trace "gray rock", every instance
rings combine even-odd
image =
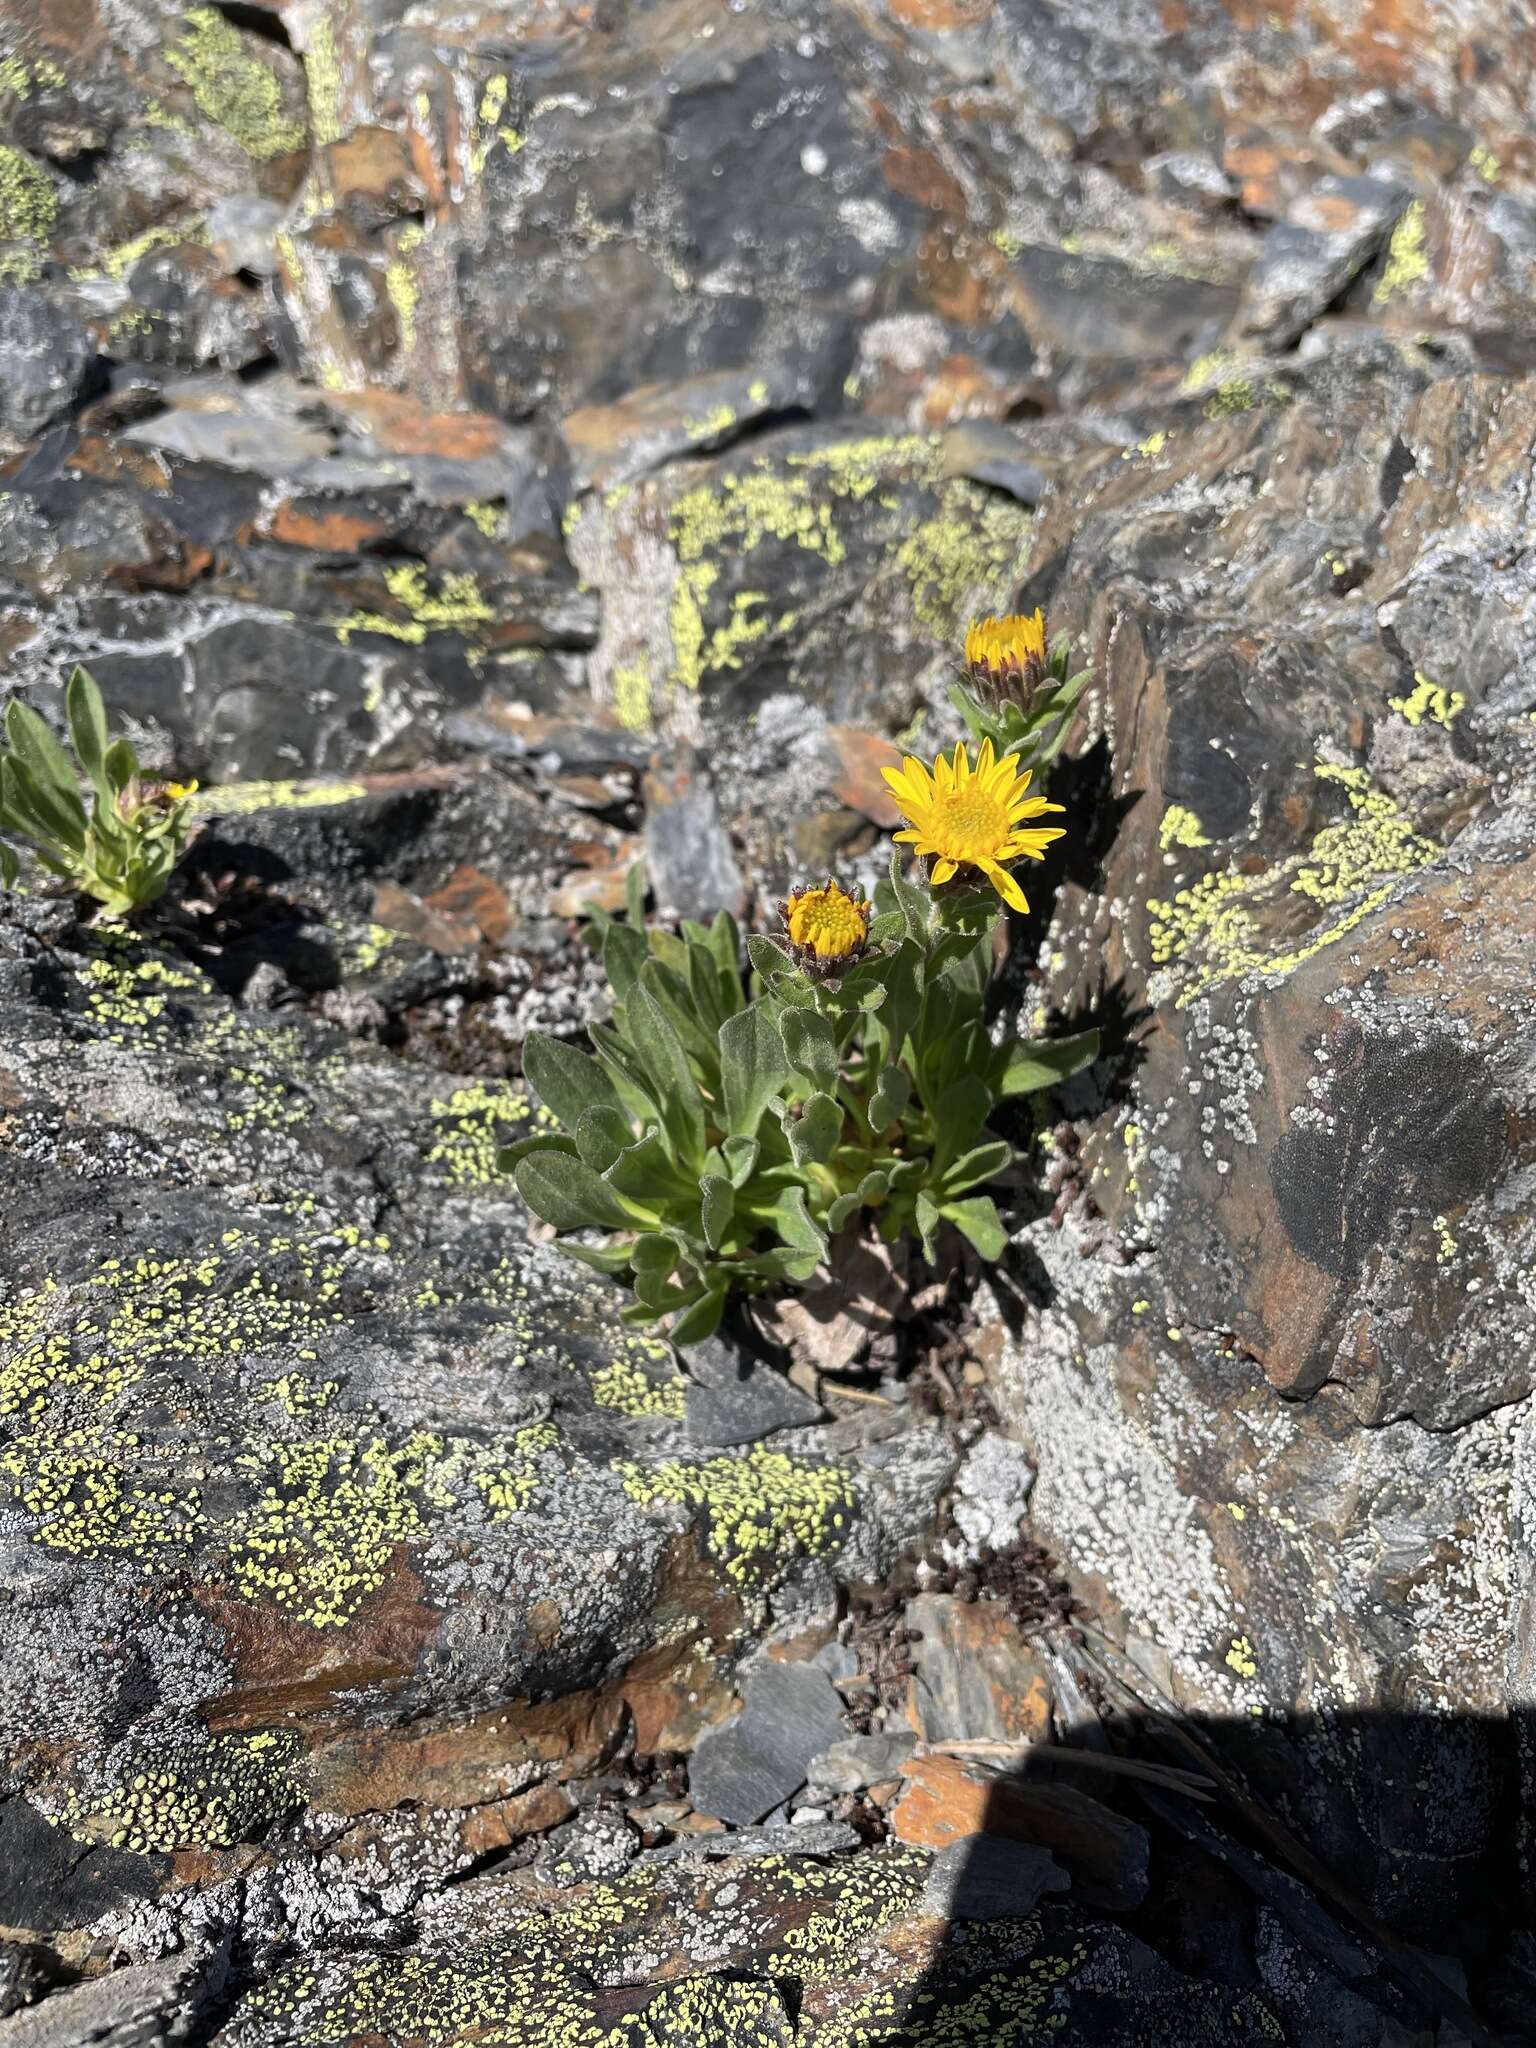
[[[924,1909],[956,1922],[1028,1915],[1046,1894],[1068,1890],[1071,1880],[1049,1852],[1037,1845],[986,1835],[962,1837],[935,1854],[922,1894]]]
[[[10,285],[0,285],[0,441],[24,442],[68,410],[81,391],[95,353],[88,335],[72,312],[41,292]]]
[[[1269,228],[1259,259],[1248,279],[1234,323],[1235,334],[1280,348],[1290,345],[1378,252],[1413,195],[1405,185],[1362,176],[1326,177],[1293,205],[1287,218]]]
[[[838,1742],[811,1760],[807,1774],[807,1783],[814,1792],[851,1793],[898,1778],[902,1761],[911,1754],[918,1738],[907,1730],[847,1738]]]
[[[726,1726],[708,1732],[700,1740],[690,1765],[689,1794],[697,1810],[737,1825],[756,1823],[805,1783],[810,1761],[844,1734],[841,1702],[829,1679],[812,1665],[779,1663],[767,1657],[759,1661],[746,1682],[744,1710]]]
[[[0,2022],[0,2048],[162,2048],[191,2039],[199,2019],[223,1982],[224,1966],[176,1956],[119,1970],[63,1991]]]
[[[786,1823],[745,1827],[683,1838],[642,1854],[641,1863],[666,1863],[774,1856],[828,1856],[857,1849],[862,1841],[857,1831],[844,1821],[822,1820],[812,1823]]]
[[[644,832],[645,856],[650,882],[662,912],[708,924],[722,908],[738,915],[745,906],[746,886],[721,817],[713,787],[693,751],[683,747],[670,761],[656,760],[644,781],[646,812]]]
[[[626,1869],[640,1852],[640,1837],[623,1814],[600,1806],[589,1809],[553,1831],[537,1857],[534,1869],[542,1881],[560,1887],[610,1879]]]
[[[689,1350],[685,1358],[690,1381],[686,1397],[686,1428],[690,1440],[701,1447],[724,1448],[753,1443],[779,1429],[801,1427],[820,1418],[821,1406],[770,1365],[752,1359],[714,1338]]]

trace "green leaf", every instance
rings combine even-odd
[[[589,1038],[622,1106],[643,1124],[659,1123],[659,1111],[649,1079],[632,1049],[613,1027],[593,1021],[588,1027]]]
[[[580,1243],[570,1238],[560,1239],[559,1248],[563,1253],[600,1272],[613,1275],[621,1275],[629,1272],[631,1264],[631,1246],[627,1241],[598,1246]]]
[[[543,1104],[573,1133],[587,1109],[601,1107],[622,1114],[614,1086],[599,1062],[563,1040],[536,1031],[528,1033],[523,1052],[523,1073]]]
[[[733,1219],[735,1204],[735,1191],[730,1181],[718,1175],[704,1174],[700,1181],[702,1230],[706,1244],[712,1250],[719,1250]]]
[[[115,796],[121,796],[138,772],[137,756],[128,740],[120,738],[111,742],[104,756],[104,778]]]
[[[783,1242],[791,1248],[814,1252],[824,1257],[828,1242],[826,1232],[810,1215],[803,1187],[797,1185],[784,1191],[771,1210],[773,1224]]]
[[[811,1277],[820,1262],[820,1255],[817,1251],[778,1247],[755,1254],[750,1257],[732,1262],[731,1270],[770,1280],[789,1280],[802,1283]]]
[[[496,1155],[497,1171],[510,1174],[520,1161],[540,1152],[558,1152],[570,1156],[578,1156],[578,1149],[574,1141],[569,1137],[551,1132],[543,1132],[521,1140],[499,1149]]]
[[[776,1097],[791,1075],[782,1038],[769,1007],[761,1001],[747,1006],[721,1026],[718,1034],[726,1121],[730,1132],[741,1137],[754,1137],[767,1104]]]
[[[891,855],[889,876],[896,907],[900,912],[907,935],[920,945],[925,942],[929,929],[932,900],[926,888],[912,883],[906,877],[901,849],[894,848]]]
[[[647,984],[648,969],[643,971],[625,1005],[636,1052],[653,1084],[657,1110],[678,1160],[697,1167],[702,1161],[705,1149],[704,1101],[683,1046],[667,1014]]]
[[[691,940],[688,945],[688,990],[693,1014],[710,1038],[709,1056],[712,1065],[718,1062],[718,1049],[713,1036],[736,1006],[729,1002],[719,968],[709,946]]]
[[[84,815],[80,802],[75,771],[62,747],[43,718],[19,697],[12,696],[6,707],[5,720],[6,734],[18,762],[26,768],[39,786],[72,799]]]
[[[785,1011],[780,1020],[780,1029],[790,1066],[797,1073],[810,1079],[817,1088],[828,1090],[835,1087],[838,1073],[838,1052],[835,1032],[830,1021],[813,1008]]]
[[[516,1186],[529,1208],[559,1231],[583,1228],[631,1228],[636,1221],[636,1215],[608,1183],[577,1157],[542,1149],[518,1162],[515,1169]]]
[[[621,1001],[627,997],[642,967],[650,956],[644,932],[632,926],[610,921],[604,933],[602,953],[604,971],[617,999]]]
[[[948,1165],[970,1146],[984,1124],[993,1104],[993,1092],[976,1072],[964,1073],[944,1088],[939,1096],[934,1118],[936,1137],[933,1166],[936,1176],[941,1176]]]
[[[714,1334],[721,1321],[727,1298],[727,1289],[722,1283],[708,1288],[694,1303],[679,1312],[669,1331],[671,1342],[680,1347],[686,1347],[700,1342]]]
[[[876,1085],[869,1098],[868,1115],[871,1128],[878,1132],[902,1117],[909,1103],[911,1091],[910,1078],[904,1070],[894,1065],[885,1065],[880,1071]]]
[[[921,1239],[925,1257],[931,1264],[936,1257],[936,1235],[940,1219],[938,1209],[926,1191],[920,1191],[915,1198],[914,1215]]]
[[[0,888],[15,890],[20,878],[20,862],[13,848],[4,842],[0,842]]]
[[[959,1194],[969,1187],[991,1180],[1008,1165],[1013,1157],[1013,1147],[1002,1139],[980,1144],[955,1160],[942,1174],[939,1184],[946,1199]]]
[[[1099,1054],[1100,1033],[1091,1029],[1065,1038],[1016,1044],[1010,1051],[997,1088],[998,1099],[1007,1099],[1047,1088],[1092,1064]]]
[[[832,1096],[818,1091],[808,1098],[799,1117],[790,1121],[786,1126],[792,1154],[797,1164],[820,1163],[829,1159],[836,1148],[842,1133],[844,1114],[841,1104]]]
[[[76,666],[66,683],[65,704],[73,744],[81,765],[95,785],[105,788],[105,758],[109,742],[105,711],[99,688],[83,667]]]
[[[647,1232],[637,1237],[629,1248],[630,1261],[637,1273],[668,1275],[677,1267],[681,1254],[681,1248],[674,1238],[666,1233]]]
[[[86,847],[87,821],[83,803],[74,788],[62,789],[51,783],[40,782],[30,766],[16,754],[5,759],[4,800],[6,811],[30,837],[62,854],[82,857]]]
[[[636,1135],[630,1120],[616,1104],[595,1104],[583,1112],[576,1122],[574,1136],[577,1151],[586,1164],[600,1174],[606,1173],[619,1157],[636,1144]]]
[[[603,1174],[609,1185],[624,1197],[652,1209],[697,1203],[698,1181],[679,1166],[669,1149],[664,1133],[653,1122],[639,1139],[617,1156]]]
[[[764,935],[754,934],[747,938],[747,952],[752,968],[763,977],[784,969],[791,964],[792,957],[784,946]]]
[[[640,982],[664,1011],[686,1052],[703,1071],[706,1085],[710,1085],[718,1065],[718,1048],[714,1034],[721,1019],[702,1019],[689,982],[673,968],[653,958],[641,969]],[[689,948],[685,954],[685,971],[689,957],[696,949]],[[713,976],[712,962],[708,971]]]
[[[725,1137],[721,1148],[733,1187],[739,1190],[750,1180],[761,1154],[761,1147],[757,1139],[737,1135]]]
[[[626,915],[631,927],[637,930],[643,929],[647,878],[644,860],[637,860],[628,869],[625,880]]]
[[[982,1195],[955,1201],[945,1201],[940,1208],[940,1214],[952,1222],[968,1239],[984,1259],[993,1260],[1000,1259],[1009,1241],[992,1198]]]

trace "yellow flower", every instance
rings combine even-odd
[[[171,802],[184,802],[196,793],[199,787],[198,781],[194,780],[184,783],[172,781],[164,784],[164,794]]]
[[[845,891],[829,878],[824,887],[793,890],[782,909],[787,936],[800,964],[813,971],[836,972],[852,964],[862,953],[867,942],[871,904]]]
[[[987,618],[972,623],[965,640],[965,659],[974,681],[997,688],[1006,680],[1017,680],[1027,687],[1038,681],[1044,672],[1046,660],[1046,630],[1043,612],[1038,607],[1034,614]]]
[[[1047,845],[1064,835],[1064,827],[1027,827],[1024,821],[1064,807],[1025,793],[1033,776],[1010,753],[995,761],[991,738],[983,741],[973,770],[963,742],[955,748],[953,760],[940,753],[931,772],[916,758],[907,755],[900,770],[885,767],[883,774],[912,828],[893,835],[933,860],[930,878],[935,887],[947,882],[964,866],[980,872],[1009,906],[1026,911],[1028,901],[1004,865],[1021,857],[1042,859]]]

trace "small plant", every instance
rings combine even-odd
[[[621,1313],[632,1324],[672,1317],[672,1340],[687,1345],[713,1332],[731,1295],[808,1281],[841,1232],[875,1228],[889,1241],[912,1231],[933,1260],[941,1224],[954,1225],[988,1260],[1000,1256],[1008,1239],[988,1188],[1015,1163],[1014,1146],[986,1128],[999,1103],[1051,1086],[1097,1056],[1097,1033],[1031,1043],[994,1043],[986,1016],[998,898],[1025,907],[1007,863],[1042,855],[1063,828],[1030,822],[1057,807],[1027,793],[1031,772],[985,734],[974,767],[963,744],[928,768],[911,756],[887,777],[913,827],[897,836],[928,856],[926,886],[906,876],[898,851],[873,905],[830,878],[787,897],[780,936],[747,939],[752,988],[742,978],[740,933],[725,912],[708,928],[644,929],[640,872],[632,870],[626,919],[597,919],[603,962],[614,996],[611,1022],[591,1026],[592,1054],[537,1032],[525,1042],[524,1074],[562,1129],[538,1133],[501,1153],[528,1207],[556,1229],[571,1256],[628,1280],[635,1299]]]
[[[977,743],[991,739],[996,756],[1014,755],[1027,770],[1040,774],[1059,756],[1069,736],[1079,701],[1090,677],[1088,669],[1069,676],[1070,638],[1060,633],[1048,647],[1044,614],[1038,608],[1033,614],[984,619],[973,624],[966,635],[965,658],[971,688],[957,681],[950,697]]]
[[[7,746],[0,754],[0,829],[27,840],[39,865],[101,905],[109,917],[126,917],[155,901],[163,892],[188,840],[191,824],[189,800],[197,786],[143,780],[133,748],[125,739],[109,739],[102,696],[91,676],[77,666],[66,685],[65,705],[74,752],[90,791],[89,809],[80,791],[80,775],[42,717],[16,696],[7,704],[4,723]],[[0,886],[15,888],[22,868],[14,848],[0,840]]]

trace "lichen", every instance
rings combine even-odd
[[[78,1840],[105,1839],[115,1847],[139,1853],[230,1847],[250,1839],[305,1797],[294,1771],[302,1751],[298,1736],[290,1730],[269,1730],[220,1734],[198,1741],[182,1740],[163,1748],[148,1740],[135,1743],[119,1761],[116,1780],[93,1794],[74,1794],[60,1816]]]
[[[1013,587],[1032,522],[1030,513],[1013,501],[963,479],[951,479],[940,488],[938,512],[918,525],[901,547],[896,558],[908,583],[914,615],[938,641],[956,639],[967,619],[1004,601]]]
[[[614,708],[622,726],[631,731],[643,731],[649,726],[651,718],[651,683],[649,657],[643,652],[636,660],[615,667],[612,676]]]
[[[1183,1008],[1215,984],[1250,974],[1285,976],[1354,929],[1389,897],[1401,878],[1438,857],[1440,847],[1417,833],[1391,797],[1373,788],[1364,769],[1317,763],[1314,773],[1344,790],[1352,816],[1322,828],[1304,854],[1293,855],[1262,875],[1229,870],[1209,875],[1168,899],[1148,898],[1153,966],[1168,969],[1177,989],[1176,1006]],[[1282,884],[1331,915],[1301,944],[1273,949],[1262,938],[1257,915],[1262,904],[1273,899]]]
[[[681,1419],[685,1411],[687,1382],[674,1370],[658,1379],[644,1367],[670,1364],[669,1348],[657,1340],[630,1336],[625,1339],[624,1353],[591,1374],[591,1391],[595,1404],[634,1417],[663,1417]]]
[[[166,62],[189,87],[200,112],[223,129],[249,157],[259,161],[301,150],[307,142],[306,124],[284,114],[281,83],[276,71],[253,55],[246,41],[215,7],[201,6],[187,11],[185,34],[166,51]]]
[[[1384,304],[1428,275],[1429,265],[1426,251],[1425,210],[1422,200],[1415,199],[1409,203],[1396,225],[1390,239],[1385,267],[1373,295],[1374,303]]]
[[[1209,846],[1211,842],[1200,828],[1200,820],[1182,804],[1170,804],[1163,814],[1161,823],[1157,829],[1157,843],[1167,854],[1176,846]]]
[[[1420,672],[1415,670],[1413,691],[1406,696],[1388,698],[1390,708],[1404,718],[1410,726],[1418,727],[1427,719],[1449,730],[1467,704],[1466,694],[1458,690],[1448,691]]]
[[[340,106],[341,76],[333,26],[328,15],[322,12],[314,22],[303,53],[311,133],[315,147],[323,147],[340,139],[343,132]]]
[[[858,1499],[849,1475],[837,1465],[815,1464],[757,1446],[743,1455],[722,1455],[699,1462],[675,1461],[651,1467],[626,1462],[618,1467],[626,1493],[642,1507],[659,1501],[703,1511],[706,1548],[737,1586],[760,1590],[780,1582],[799,1559],[820,1557],[839,1548]]]
[[[543,1422],[528,1425],[515,1433],[499,1461],[474,1473],[474,1484],[483,1495],[495,1521],[505,1521],[525,1512],[537,1493],[558,1444],[558,1431],[552,1423]]]
[[[385,569],[383,579],[387,593],[407,612],[404,618],[373,612],[357,612],[333,625],[338,639],[348,645],[354,633],[363,632],[390,637],[411,645],[423,645],[430,630],[460,630],[492,620],[496,614],[483,596],[476,577],[471,572],[448,572],[435,591],[430,587],[426,569],[418,563],[400,563]]]
[[[453,1183],[466,1187],[507,1185],[497,1166],[497,1153],[505,1141],[504,1130],[533,1119],[540,1125],[555,1127],[555,1120],[512,1082],[476,1080],[452,1091],[447,1098],[432,1101],[430,1111],[439,1133],[425,1155],[429,1164],[437,1165]]]
[[[324,807],[355,801],[369,794],[364,783],[339,780],[274,780],[249,782],[199,790],[192,808],[204,816],[243,815],[269,809],[287,810]]]
[[[0,143],[0,283],[29,284],[39,275],[58,212],[58,198],[49,176],[22,151]]]

